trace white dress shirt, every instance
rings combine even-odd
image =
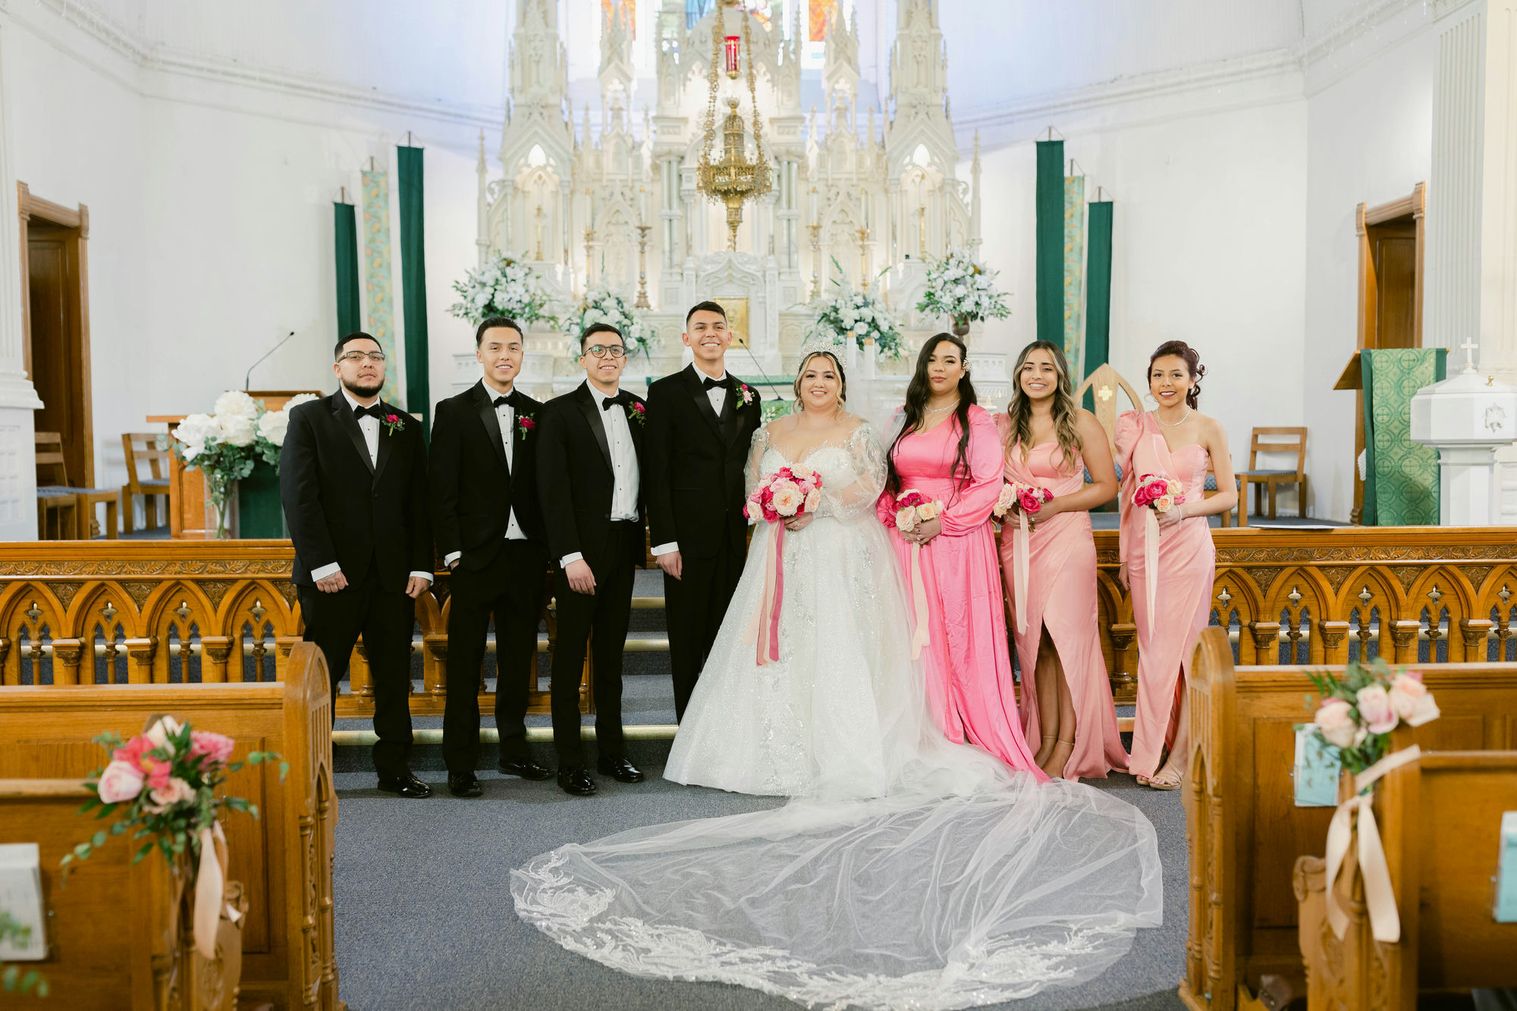
[[[370,414],[356,420],[365,440],[371,468],[377,466],[377,457],[379,444],[380,420]],[[333,562],[310,571],[312,580],[318,582],[341,571],[339,562]],[[341,392],[350,409],[355,411],[360,406],[344,387]],[[431,582],[433,578],[433,573],[418,570],[408,573],[413,577],[419,577]]]
[[[704,390],[715,414],[720,420],[728,390],[723,386],[717,386]],[[660,544],[652,548],[651,552],[654,558],[680,550],[677,540]],[[709,377],[696,366],[695,371],[696,375],[703,383]],[[718,383],[726,384],[728,380],[728,374],[724,371],[719,377],[714,377]]]
[[[605,406],[606,401],[616,398],[617,393],[607,395],[587,382],[587,386],[598,409],[610,452],[614,476],[614,485],[610,517],[612,521],[637,521],[640,515],[638,506],[640,477],[636,452],[627,417],[627,407],[621,405]],[[583,558],[582,552],[574,552],[561,558],[560,565],[564,567]]]
[[[515,417],[513,408],[509,404],[503,403],[494,407],[499,424],[508,469],[514,476],[515,472],[514,453],[514,435]],[[514,506],[510,510],[505,540],[527,540],[526,536],[519,524]],[[451,567],[453,563],[461,558],[461,550],[454,550],[444,557],[445,566]],[[487,384],[483,384],[483,388],[492,401],[504,395]]]

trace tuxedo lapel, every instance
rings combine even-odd
[[[374,468],[374,475],[376,482],[382,474],[393,451],[393,441],[397,436],[397,432],[391,429],[380,420],[377,444],[377,461]],[[401,419],[403,425],[415,420],[402,412],[381,402],[382,415],[388,415],[392,414]]]
[[[706,390],[703,385],[703,375],[692,364],[685,369],[685,378],[687,389],[695,403],[696,410],[709,426],[713,435],[726,442],[720,419],[712,407]]]
[[[499,417],[493,402],[491,391],[481,382],[475,386],[475,406],[490,442],[501,465],[509,479],[511,468],[505,452]]]
[[[614,466],[602,416],[603,412],[599,399],[592,391],[588,382],[582,384],[577,393],[578,404],[599,447],[608,471],[614,472]],[[618,406],[612,406],[613,410],[622,409]]]
[[[376,473],[375,464],[371,461],[365,439],[354,413],[343,394],[339,391],[331,396],[331,412],[339,427],[346,431],[361,459],[372,475]]]

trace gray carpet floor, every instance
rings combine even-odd
[[[659,767],[649,766],[647,783],[625,786],[601,777],[601,792],[592,798],[570,798],[550,783],[530,783],[482,772],[485,796],[473,801],[447,796],[439,773],[421,774],[439,787],[429,801],[403,801],[375,791],[371,772],[338,773],[339,809],[335,871],[337,950],[342,997],[354,1011],[398,1009],[690,1009],[730,1011],[795,1007],[786,1001],[729,985],[645,980],[624,975],[568,952],[516,918],[509,895],[508,872],[536,854],[568,842],[587,841],[632,827],[745,812],[773,806],[778,802],[665,783]],[[1164,864],[1165,910],[1163,927],[1139,932],[1132,951],[1106,975],[1073,990],[1048,992],[1006,1007],[1049,1009],[1096,1008],[1129,1011],[1181,1007],[1174,990],[1182,971],[1186,931],[1184,817],[1178,793],[1156,794],[1121,775],[1098,785],[1137,805],[1154,822]]]

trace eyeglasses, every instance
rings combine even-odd
[[[595,344],[586,348],[585,352],[599,359],[609,356],[614,360],[624,357],[626,353],[624,346],[620,345],[609,345]]]
[[[360,363],[366,360],[373,363],[380,364],[386,360],[386,354],[382,351],[367,352],[354,350],[341,354],[339,360],[354,364]]]

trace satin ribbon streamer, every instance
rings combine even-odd
[[[1151,507],[1143,507],[1145,514],[1144,556],[1145,560],[1145,587],[1148,621],[1152,624],[1156,619],[1155,607],[1158,571],[1158,556],[1160,533],[1156,511]]]
[[[773,523],[774,536],[768,539],[764,564],[765,579],[761,607],[756,626],[753,630],[756,643],[756,662],[759,667],[769,662],[779,660],[779,625],[783,599],[783,544],[786,528],[782,522]]]
[[[216,938],[224,904],[225,884],[224,865],[227,861],[227,844],[220,822],[214,822],[212,826],[201,830],[199,835],[200,859],[196,876],[196,888],[193,907],[193,938],[198,953],[209,961],[216,958]],[[235,917],[235,910],[227,909],[228,914]]]
[[[929,614],[921,561],[922,544],[913,542],[911,554],[911,582],[914,623],[914,629],[911,644],[913,660],[919,658],[922,650],[930,641]]]
[[[1329,923],[1338,939],[1343,937],[1349,922],[1348,913],[1338,905],[1336,883],[1349,849],[1357,832],[1357,853],[1367,909],[1374,939],[1382,943],[1397,943],[1401,932],[1399,914],[1384,851],[1372,806],[1374,793],[1365,791],[1388,772],[1420,758],[1420,746],[1413,745],[1384,758],[1355,777],[1355,795],[1338,806],[1330,824],[1326,846],[1326,912]]]
[[[1013,591],[1016,628],[1018,634],[1025,634],[1028,628],[1026,614],[1028,603],[1027,589],[1029,580],[1030,528],[1025,511],[1018,508],[1019,524],[1013,535],[1014,541]],[[1150,611],[1152,606],[1150,597]]]

